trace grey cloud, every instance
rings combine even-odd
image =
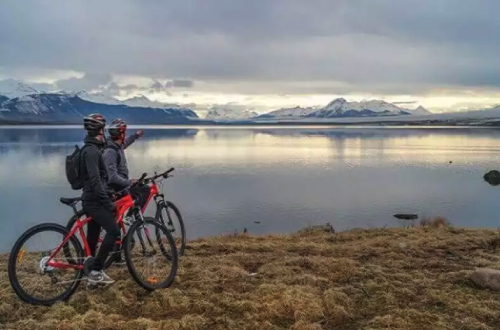
[[[397,102],[390,102],[397,105],[400,104],[414,104],[418,102],[415,101],[401,101]]]
[[[148,90],[151,93],[164,93],[169,96],[171,96],[171,93],[167,91],[164,85],[158,81],[155,80],[151,85]]]
[[[165,88],[164,87],[159,81],[155,81],[150,87],[150,89],[157,91],[161,91]]]
[[[189,77],[195,80],[224,81],[293,81],[340,82],[351,92],[381,90],[391,93],[403,90],[424,90],[443,85],[471,85],[500,86],[500,65],[496,55],[500,50],[500,22],[497,18],[500,4],[497,0],[458,1],[454,0],[310,0],[279,0],[159,1],[110,0],[105,2],[94,0],[69,1],[53,0],[49,11],[44,1],[4,1],[0,13],[0,64],[9,67],[35,67],[86,72],[108,72],[155,77]],[[88,83],[71,79],[63,84],[74,86]]]
[[[194,81],[186,79],[174,79],[166,82],[165,87],[166,88],[173,88],[171,87],[177,88],[175,87],[184,88],[192,88],[194,85]]]
[[[83,77],[79,78],[72,78],[60,80],[56,81],[56,85],[60,88],[66,91],[71,91],[92,90],[108,85],[113,79],[112,75],[108,73],[86,73]]]
[[[52,92],[56,90],[56,86],[54,84],[46,83],[31,83],[27,86],[22,80],[10,79],[6,79],[0,80],[0,95],[10,96],[11,94],[15,94],[19,91],[28,92]]]
[[[39,92],[52,92],[56,90],[57,88],[58,87],[54,84],[48,83],[34,83],[30,82],[29,85]]]
[[[110,95],[116,95],[121,93],[119,92],[123,92],[126,94],[136,91],[140,89],[137,85],[132,84],[124,85],[119,85],[115,82],[111,82],[103,89]]]

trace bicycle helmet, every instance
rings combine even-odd
[[[125,133],[127,126],[126,122],[122,119],[119,118],[115,118],[110,124],[108,128],[108,132],[111,138],[114,139],[118,139]]]
[[[84,118],[84,128],[92,135],[97,135],[101,129],[104,129],[106,122],[105,117],[100,114],[91,114],[85,117]]]

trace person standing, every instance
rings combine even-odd
[[[128,192],[136,199],[141,208],[146,202],[150,192],[148,187],[144,186],[134,186],[135,180],[129,178],[129,174],[128,163],[125,154],[125,150],[140,137],[144,136],[144,130],[139,130],[134,134],[126,137],[127,125],[125,121],[119,118],[115,118],[110,124],[108,128],[109,139],[103,152],[103,156],[108,176],[108,187],[113,191],[117,193]]]
[[[83,183],[82,196],[82,206],[86,214],[92,218],[88,225],[87,237],[92,256],[95,256],[88,278],[89,283],[98,285],[103,284],[111,284],[115,282],[103,271],[105,261],[112,250],[121,237],[120,230],[115,219],[116,208],[107,190],[107,172],[103,158],[102,151],[106,144],[104,133],[106,121],[102,115],[98,114],[92,114],[84,117],[84,128],[87,132],[84,142],[85,144],[81,152],[80,164]],[[96,248],[101,228],[105,230],[105,237],[96,256],[95,254]]]

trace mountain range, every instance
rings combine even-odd
[[[421,106],[412,109],[382,100],[369,100],[354,102],[341,98],[334,99],[325,106],[283,108],[259,115],[254,109],[235,103],[210,106],[207,110],[207,114],[202,120],[194,109],[200,110],[198,105],[181,106],[177,104],[169,104],[151,100],[142,95],[122,100],[118,100],[103,93],[82,91],[67,93],[63,91],[51,92],[40,92],[31,86],[21,82],[10,80],[0,85],[0,123],[49,123],[80,124],[83,116],[92,113],[101,113],[107,118],[121,117],[132,124],[185,124],[194,123],[198,124],[225,123],[277,123],[284,122],[307,123],[322,122],[326,119],[335,119],[335,122],[365,122],[434,121],[467,120],[467,118],[496,121],[500,116],[500,107],[471,111],[455,112],[440,114],[433,114]]]
[[[229,121],[233,120],[248,119],[255,118],[259,116],[259,114],[252,110],[242,109],[236,105],[220,105],[218,106],[213,106],[209,108],[207,113],[204,119],[222,120]]]
[[[421,106],[415,109],[402,108],[394,104],[379,100],[372,100],[356,102],[349,102],[343,98],[337,98],[332,101],[322,108],[306,107],[308,108],[299,107],[279,109],[266,114],[260,115],[259,118],[332,118],[355,117],[395,116],[406,115],[428,115],[432,113]]]
[[[198,115],[193,110],[179,107],[170,107],[159,104],[149,106],[138,104],[135,107],[102,95],[89,94],[85,92],[73,93],[40,93],[25,84],[19,84],[6,93],[0,91],[0,122],[7,123],[51,123],[80,124],[84,116],[93,113],[99,113],[110,119],[118,117],[123,119],[132,124],[158,124],[189,123],[198,119]]]

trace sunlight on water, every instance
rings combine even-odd
[[[192,128],[146,129],[146,135],[126,151],[131,172],[136,177],[145,172],[162,171],[172,166],[176,168],[175,177],[165,182],[165,194],[178,205],[185,218],[189,238],[233,232],[245,228],[254,233],[285,232],[296,230],[306,225],[330,222],[339,230],[357,227],[398,226],[398,222],[391,215],[395,213],[417,213],[421,216],[446,216],[456,225],[497,227],[496,215],[500,190],[485,183],[481,176],[488,170],[497,168],[500,152],[500,132],[492,129],[392,128],[244,128]],[[83,130],[63,128],[14,128],[0,129],[0,206],[3,216],[0,249],[9,249],[14,241],[28,226],[44,221],[65,223],[71,215],[71,210],[57,201],[60,196],[78,196],[78,192],[71,190],[64,178],[64,159],[83,138]]]

